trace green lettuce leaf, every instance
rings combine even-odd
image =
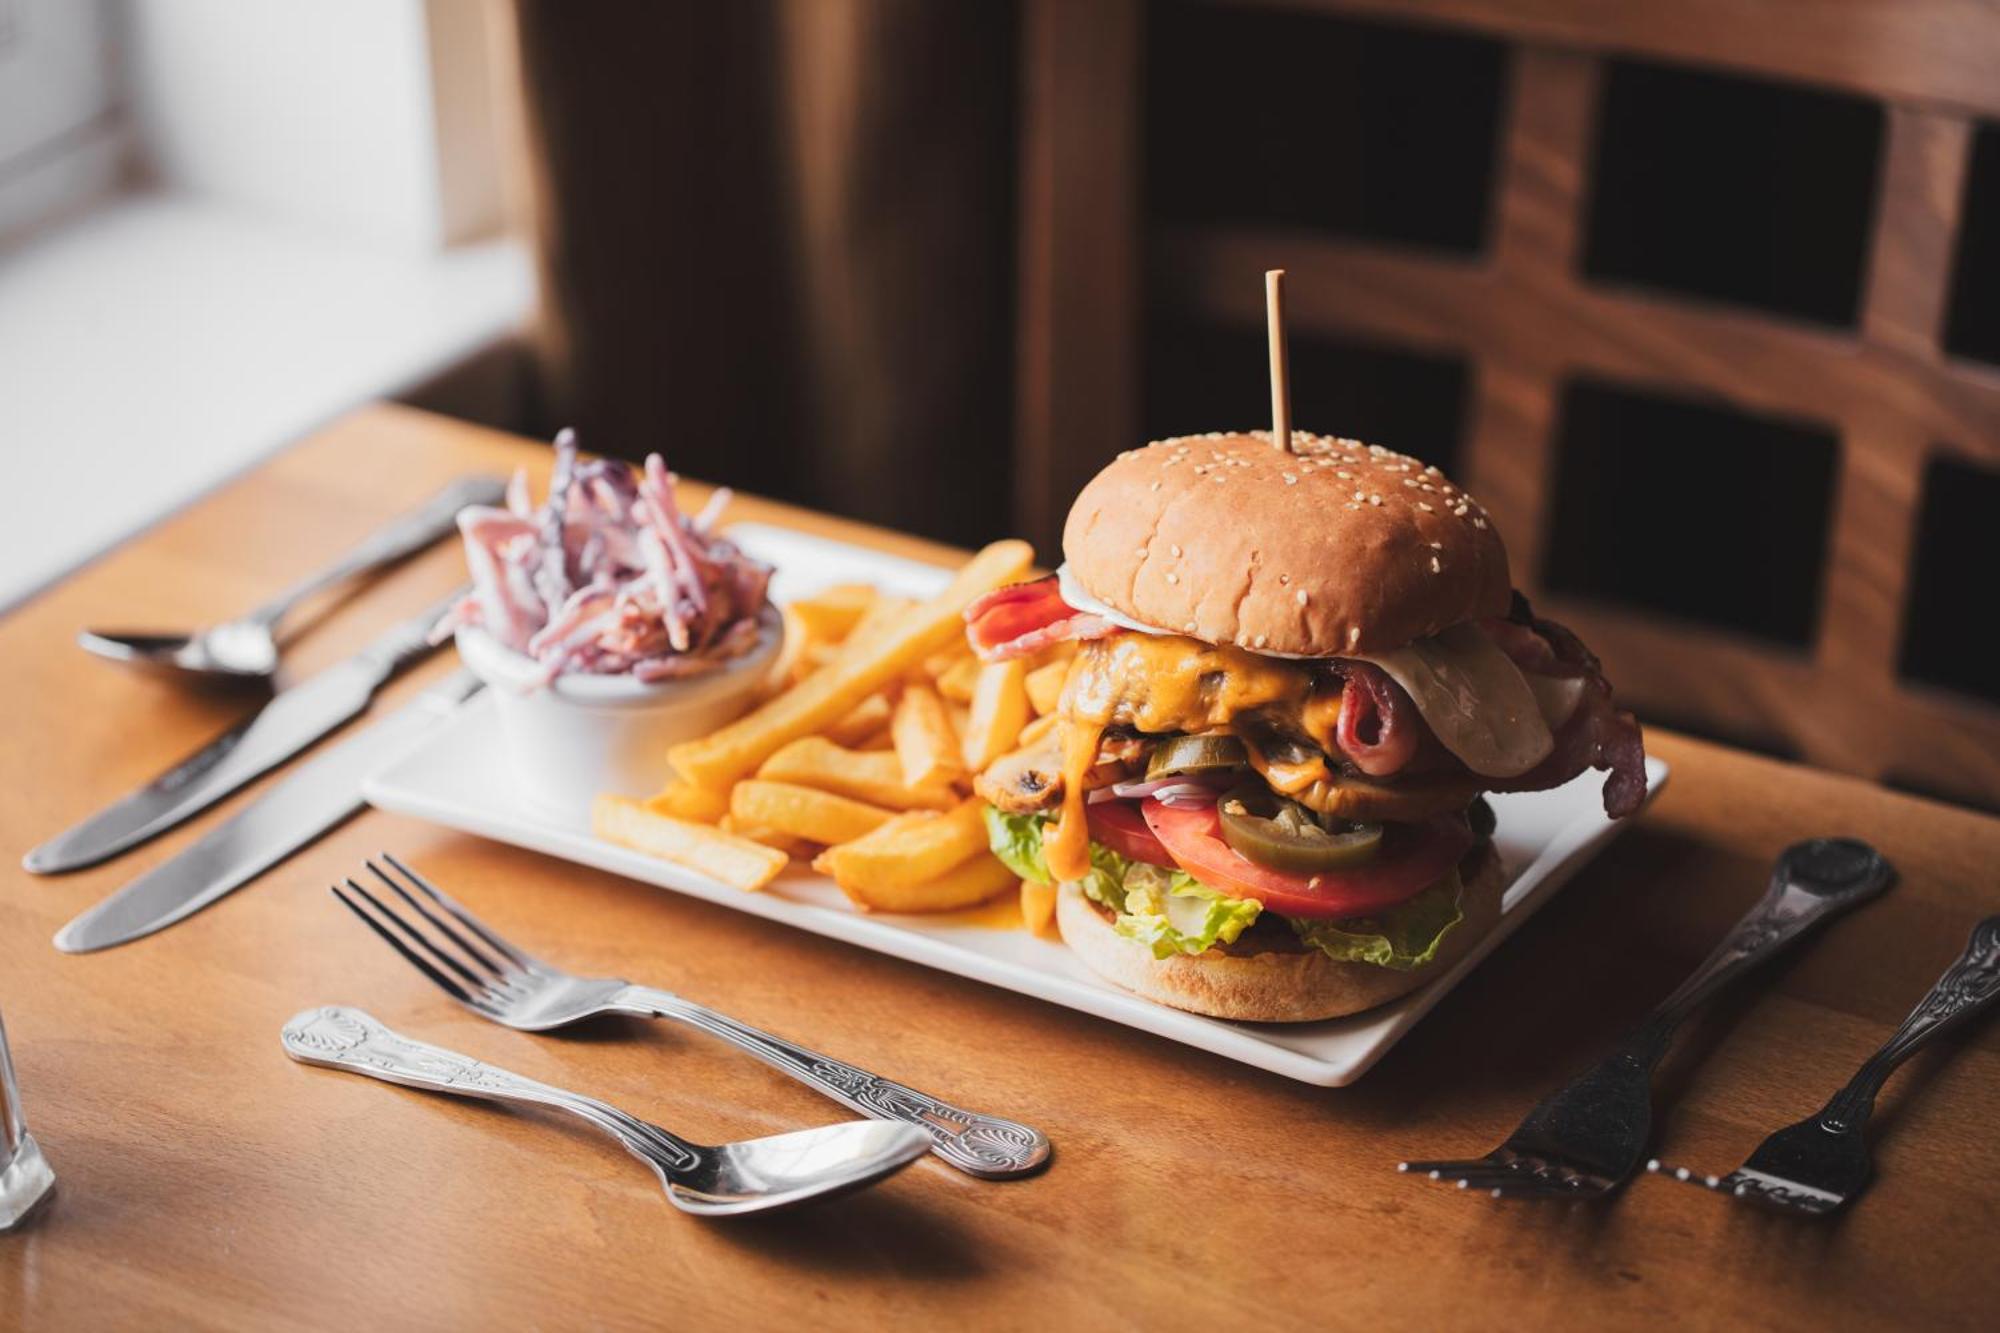
[[[989,804],[982,808],[992,853],[1013,873],[1022,879],[1045,885],[1052,882],[1042,851],[1045,816],[1033,814],[1008,814]]]
[[[1263,906],[1254,900],[1232,898],[1200,882],[1186,872],[1130,862],[1124,880],[1124,906],[1113,927],[1119,934],[1148,946],[1158,960],[1178,954],[1197,955],[1219,943],[1233,943],[1260,914]]]
[[[1288,919],[1299,938],[1337,960],[1369,963],[1401,971],[1412,970],[1433,961],[1444,938],[1464,919],[1461,909],[1462,884],[1456,870],[1404,903],[1373,917],[1333,920]]]
[[[1255,901],[1230,898],[1182,871],[1130,861],[1094,840],[1089,847],[1091,869],[1078,884],[1087,897],[1116,913],[1115,930],[1148,946],[1157,958],[1200,953],[1219,943],[1233,942],[1259,915],[1262,906]],[[989,805],[983,811],[992,852],[1016,874],[1040,884],[1053,882],[1043,852],[1043,833],[1050,817],[1036,814],[1011,815]]]

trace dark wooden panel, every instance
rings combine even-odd
[[[1635,54],[1837,87],[1897,102],[1953,106],[1985,115],[2000,115],[2000,27],[1990,6],[1965,0],[1499,0],[1217,0],[1259,7],[1275,6],[1374,16],[1390,21],[1442,23],[1507,36],[1526,43]]]
[[[1021,154],[1015,510],[1020,529],[1052,563],[1070,498],[1113,452],[1135,445],[1138,394],[1139,0],[1109,0],[1083,5],[1057,0],[1027,0],[1023,7],[1023,121]]]

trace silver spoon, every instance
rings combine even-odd
[[[717,1146],[697,1145],[599,1100],[533,1081],[454,1052],[404,1038],[355,1008],[328,1006],[301,1012],[284,1027],[282,1041],[286,1054],[301,1062],[348,1070],[392,1083],[478,1099],[539,1105],[569,1111],[608,1133],[655,1171],[673,1205],[692,1214],[723,1215],[770,1211],[860,1188],[896,1172],[929,1152],[932,1140],[922,1130],[902,1122],[861,1120]]]
[[[421,550],[453,531],[457,513],[467,505],[496,504],[504,497],[505,482],[497,478],[480,476],[457,480],[422,506],[375,532],[330,565],[296,583],[245,616],[190,634],[144,633],[85,630],[78,634],[79,646],[102,657],[194,682],[233,684],[268,683],[277,668],[279,653],[274,631],[280,620],[300,602],[337,584]]]

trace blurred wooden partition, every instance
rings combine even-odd
[[[529,189],[544,305],[535,335],[544,431],[575,424],[586,447],[635,459],[662,448],[673,466],[775,497],[965,543],[1000,535],[1007,526],[1012,281],[1015,16],[1008,6],[935,4],[927,0],[665,0],[656,4],[512,0],[520,54]]]
[[[1160,421],[1156,406],[1189,402],[1179,370],[1220,348],[1261,374],[1261,271],[1288,268],[1294,340],[1324,338],[1330,364],[1365,380],[1385,355],[1433,359],[1464,379],[1463,410],[1438,452],[1501,520],[1521,587],[1600,651],[1620,692],[1644,714],[1863,776],[2000,808],[2000,662],[1991,649],[2000,476],[2000,129],[2000,11],[1946,0],[1708,0],[1608,6],[1584,0],[1025,0],[1016,507],[1045,550],[1078,483],[1142,434],[1262,424],[1260,400],[1241,389],[1209,419]],[[1198,116],[1279,130],[1286,151],[1239,143],[1275,174],[1327,172],[1314,146],[1335,87],[1313,88],[1312,44],[1363,41],[1379,25],[1496,71],[1489,173],[1466,247],[1412,237],[1341,200],[1299,202],[1294,191],[1188,206],[1180,187],[1201,181]],[[1302,428],[1362,434],[1300,410]],[[1369,66],[1328,57],[1327,79]],[[1238,111],[1263,99],[1277,107],[1261,122]],[[1175,331],[1202,328],[1226,335],[1200,344]]]

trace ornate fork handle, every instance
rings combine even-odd
[[[356,1008],[327,1006],[298,1013],[284,1028],[280,1038],[288,1055],[302,1062],[347,1070],[393,1083],[479,1099],[540,1105],[568,1111],[607,1132],[631,1153],[667,1171],[682,1172],[698,1166],[701,1157],[694,1145],[601,1101],[532,1080],[454,1052],[405,1038]]]
[[[1889,1038],[1820,1113],[1820,1126],[1834,1134],[1860,1128],[1872,1111],[1876,1095],[1892,1071],[1930,1041],[1988,1008],[2000,995],[2000,916],[1991,916],[1976,924],[1963,954],[1945,972]]]
[[[828,1057],[663,990],[633,984],[616,1001],[628,1011],[680,1020],[718,1037],[865,1116],[915,1125],[930,1134],[934,1153],[967,1173],[986,1178],[1013,1177],[1039,1168],[1049,1157],[1050,1141],[1041,1131],[1012,1121],[965,1110],[930,1095]]]
[[[1763,897],[1743,916],[1703,962],[1634,1033],[1624,1048],[1650,1068],[1663,1054],[1672,1035],[1688,1015],[1729,982],[1770,960],[1824,918],[1848,909],[1884,891],[1894,879],[1893,867],[1868,845],[1847,839],[1816,839],[1794,845],[1783,854]]]

